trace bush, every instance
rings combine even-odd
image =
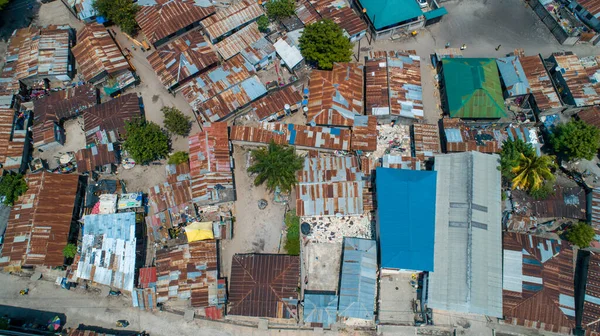
[[[184,136],[188,136],[191,129],[191,118],[185,115],[179,110],[173,107],[164,107],[160,109],[163,113],[164,119],[164,125],[167,130],[172,133],[177,135]]]
[[[269,28],[270,23],[269,19],[264,15],[260,17],[259,17],[257,21],[259,31],[264,33],[268,31],[268,26]]]
[[[566,237],[568,241],[577,246],[581,248],[585,248],[589,246],[595,236],[595,232],[591,225],[586,224],[588,223],[579,222],[568,229],[566,233]]]
[[[97,12],[120,27],[123,32],[131,35],[135,35],[137,31],[136,15],[140,8],[140,6],[136,4],[131,0],[95,0],[92,5]]]
[[[327,70],[332,69],[334,62],[349,62],[353,53],[352,49],[353,45],[350,41],[344,34],[341,28],[333,21],[327,19],[316,22],[305,27],[304,31],[299,41],[300,45],[300,49],[303,56],[309,63],[316,64],[318,68]]]
[[[181,151],[179,151],[170,156],[167,163],[170,164],[174,164],[176,165],[181,163],[188,162],[189,158],[189,154],[187,152]]]
[[[68,259],[72,259],[76,256],[77,252],[77,248],[75,244],[70,243],[68,244],[67,244],[63,250],[63,256]]]
[[[4,205],[12,206],[17,199],[22,195],[29,189],[23,175],[19,174],[9,173],[2,177],[0,181],[0,197],[2,197]]]
[[[152,161],[166,157],[169,152],[169,138],[165,131],[155,123],[138,119],[126,123],[126,139],[122,146],[137,163],[142,164],[146,164]]]
[[[292,0],[271,0],[266,3],[266,9],[268,17],[277,20],[290,17],[295,14],[295,2]]]
[[[292,211],[288,211],[285,216],[285,221],[287,233],[286,236],[286,242],[284,246],[285,249],[289,255],[299,255],[300,251],[300,218]]]
[[[10,0],[0,0],[0,10],[1,10],[8,5],[9,1]]]

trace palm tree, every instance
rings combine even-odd
[[[279,145],[272,141],[267,148],[256,149],[251,152],[252,157],[255,161],[253,165],[248,168],[248,172],[256,174],[254,181],[255,186],[261,185],[266,181],[267,188],[273,192],[278,187],[282,193],[289,193],[297,181],[296,176],[296,172],[303,167],[303,158],[295,154],[294,148],[284,145]]]
[[[544,181],[548,180],[552,181],[554,178],[551,169],[556,167],[554,156],[544,155],[538,157],[534,154],[525,155],[521,153],[518,165],[511,170],[515,176],[512,180],[512,187],[513,189],[517,188],[527,190],[537,190],[542,187]]]

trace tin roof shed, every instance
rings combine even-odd
[[[309,324],[312,326],[320,326],[326,328],[337,321],[337,316],[338,296],[333,292],[331,293],[305,293],[304,298],[304,322]]]
[[[358,238],[344,238],[343,247],[343,255],[339,293],[338,314],[340,317],[373,320],[374,316],[376,292],[377,272],[377,245],[375,240],[362,239]]]

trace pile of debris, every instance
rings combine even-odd
[[[387,124],[383,125],[378,125],[377,128],[378,132],[377,147],[376,151],[370,157],[376,160],[382,157],[386,154],[390,154],[400,156],[411,156],[411,144],[410,129],[408,125],[402,125],[396,124],[394,125]]]
[[[373,228],[370,214],[355,216],[349,216],[311,217],[303,217],[302,222],[310,225],[310,232],[306,237],[311,243],[342,243],[344,237],[354,237],[370,239],[373,237]]]

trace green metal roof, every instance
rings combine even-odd
[[[449,109],[450,117],[465,118],[501,118],[507,116],[504,103],[499,77],[497,65],[495,59],[489,58],[447,58],[442,60],[444,78],[446,93]]]
[[[448,14],[448,12],[445,7],[440,7],[440,8],[429,11],[424,13],[425,20],[429,20],[437,18],[442,16]]]
[[[376,30],[397,24],[401,22],[415,18],[424,14],[415,0],[358,0],[363,8],[367,10],[366,13]]]

